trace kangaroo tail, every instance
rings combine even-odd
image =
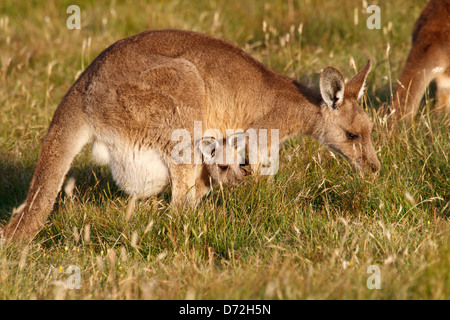
[[[3,229],[3,237],[9,240],[32,240],[37,234],[43,226],[52,209],[56,197],[62,186],[65,177],[70,167],[72,161],[91,137],[91,131],[84,114],[81,109],[82,103],[81,98],[81,94],[75,91],[69,91],[57,109],[55,113],[45,138],[38,160],[36,168],[25,202],[19,211]]]

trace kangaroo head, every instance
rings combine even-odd
[[[232,185],[236,185],[243,181],[246,174],[244,167],[245,163],[245,159],[240,154],[245,148],[245,144],[239,143],[239,141],[242,141],[246,134],[239,132],[241,133],[236,133],[220,141],[212,137],[205,137],[200,141],[198,146],[203,155],[205,165],[209,175],[213,182]]]
[[[354,77],[346,83],[341,73],[334,68],[328,67],[323,70],[320,79],[320,90],[323,102],[321,106],[322,120],[322,124],[318,130],[318,137],[321,142],[337,153],[348,159],[353,166],[358,169],[368,168],[375,172],[380,169],[380,164],[375,151],[372,140],[372,130],[373,126],[369,117],[360,106],[358,102],[364,94],[365,81],[371,67],[370,59],[366,66]]]

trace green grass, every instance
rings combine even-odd
[[[384,168],[377,179],[356,174],[345,160],[332,154],[317,142],[307,137],[292,138],[281,149],[280,169],[272,185],[264,179],[251,178],[242,186],[213,191],[196,210],[177,212],[168,207],[170,189],[162,197],[139,202],[131,221],[125,222],[126,196],[115,186],[108,169],[92,165],[87,148],[75,161],[69,175],[76,178],[75,198],[60,195],[46,226],[30,245],[0,245],[0,299],[264,299],[450,299],[450,213],[449,120],[433,113],[433,90],[427,93],[415,126],[387,131],[384,116],[392,87],[408,54],[412,26],[426,1],[373,1],[381,6],[382,30],[367,30],[363,1],[271,1],[266,4],[256,1],[116,1],[109,3],[87,1],[81,4],[82,30],[66,29],[66,8],[72,1],[5,1],[0,3],[0,217],[5,224],[11,212],[24,200],[34,169],[43,136],[58,103],[79,74],[102,50],[115,41],[147,29],[178,28],[194,30],[229,39],[271,68],[317,89],[320,69],[328,65],[336,66],[348,79],[355,73],[351,59],[360,69],[370,57],[374,62],[364,106],[375,123],[374,144]],[[65,285],[70,275],[63,273],[72,264],[81,269],[81,290],[69,290]],[[381,290],[369,290],[366,285],[369,265],[378,265],[381,271]]]

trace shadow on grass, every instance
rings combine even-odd
[[[34,167],[14,159],[8,158],[5,154],[0,154],[0,225],[5,223],[8,221],[14,207],[18,207],[25,198],[26,194],[32,175],[34,171]]]
[[[0,153],[0,226],[7,223],[13,210],[22,204],[26,197],[29,186],[35,170],[35,163],[26,160],[20,161]],[[76,179],[76,194],[81,198],[88,193],[90,201],[101,201],[105,196],[109,198],[124,197],[128,197],[115,183],[108,167],[101,167],[93,165],[89,163],[81,163],[76,161],[72,166],[65,178],[72,177]],[[55,202],[54,210],[58,209],[60,199],[65,197],[64,192],[60,192]]]

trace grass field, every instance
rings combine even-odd
[[[115,186],[108,168],[92,165],[88,148],[76,159],[68,176],[76,178],[75,196],[71,198],[61,193],[46,226],[30,245],[0,244],[0,299],[450,299],[450,215],[449,119],[433,114],[434,86],[427,92],[415,124],[411,128],[398,127],[389,133],[386,129],[386,106],[410,47],[410,36],[414,22],[425,4],[426,0],[358,1],[347,0],[331,1],[294,0],[262,2],[258,1],[105,1],[24,1],[2,0],[0,7],[0,225],[7,222],[12,211],[24,201],[43,138],[53,113],[65,93],[79,75],[100,52],[115,41],[148,29],[180,28],[203,32],[230,40],[271,68],[317,89],[321,69],[329,64],[337,68],[349,79],[370,59],[374,62],[364,105],[374,122],[374,143],[383,168],[378,178],[357,175],[346,161],[308,137],[291,138],[280,150],[280,168],[272,185],[263,179],[249,178],[245,185],[213,191],[196,210],[178,212],[169,208],[170,189],[161,197],[139,202],[131,221],[125,222],[126,195]],[[381,30],[366,28],[367,4],[378,4],[381,9]],[[77,3],[81,9],[81,30],[68,30],[66,7]],[[72,274],[64,273],[72,264],[80,269],[81,289],[70,289],[66,284]],[[368,289],[369,269],[373,264],[380,269],[381,289]]]

